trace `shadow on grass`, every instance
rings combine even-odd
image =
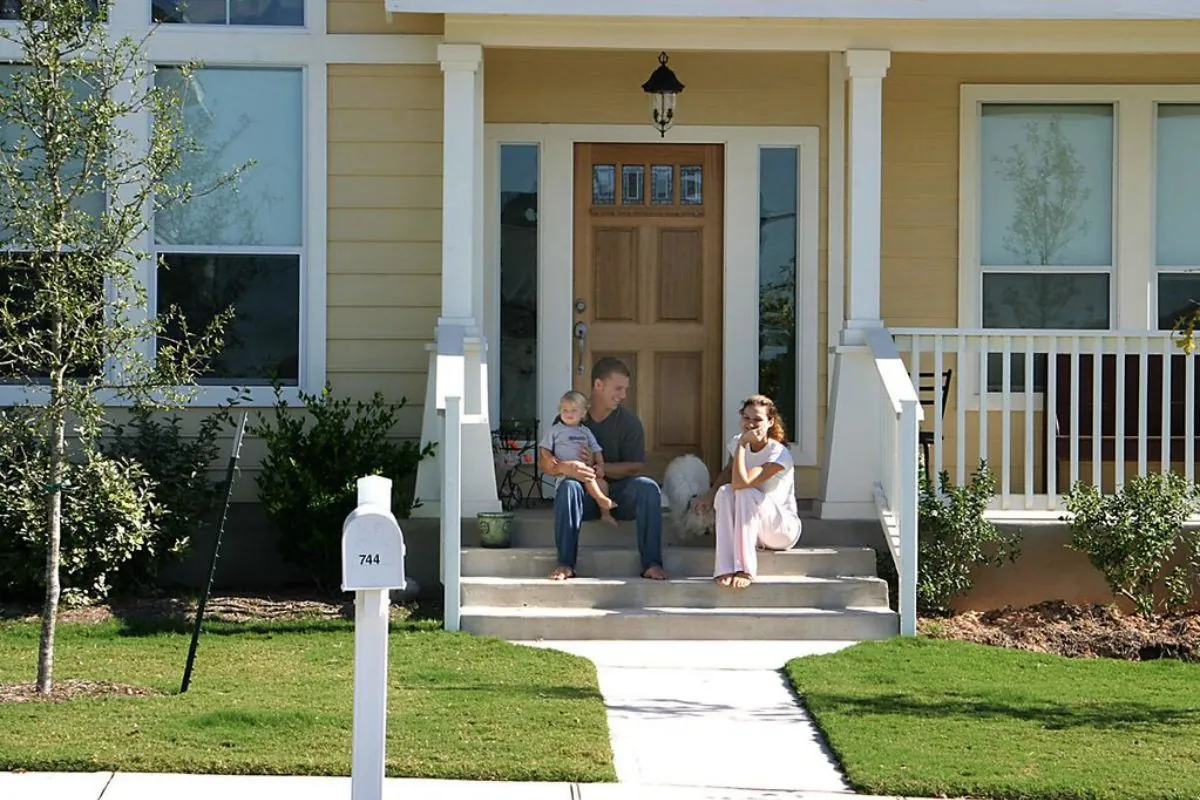
[[[978,699],[945,697],[926,700],[906,695],[895,695],[867,698],[823,693],[819,695],[818,706],[842,714],[927,718],[932,722],[943,723],[956,717],[974,722],[1005,719],[1036,723],[1047,730],[1066,730],[1080,728],[1116,730],[1120,729],[1200,726],[1200,708],[1166,708],[1156,705],[1116,701],[1092,705],[1067,705],[1050,704],[1030,698],[1009,703]]]
[[[337,632],[347,633],[354,632],[353,620],[317,618],[306,619],[260,620],[243,622],[219,620],[205,620],[202,627],[202,636],[242,636],[251,635],[268,636],[291,634],[313,634]],[[190,615],[170,618],[140,619],[136,618],[120,620],[117,635],[123,637],[147,637],[168,634],[190,634],[195,620]],[[391,634],[436,632],[441,629],[440,623],[429,620],[392,620]]]

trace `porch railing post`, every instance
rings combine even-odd
[[[444,596],[444,629],[457,632],[460,628],[460,603],[462,504],[462,436],[463,420],[462,409],[463,399],[459,396],[446,396],[444,416],[444,437],[442,453],[443,473],[441,529]]]
[[[900,534],[900,555],[899,594],[900,628],[901,636],[916,636],[917,622],[918,537],[918,436],[920,415],[919,402],[915,400],[903,400],[899,421],[900,427],[897,444],[898,473],[896,483],[898,496],[889,499],[897,515]]]

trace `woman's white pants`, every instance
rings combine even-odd
[[[795,545],[801,534],[801,521],[789,510],[785,510],[760,490],[752,488],[737,490],[727,484],[719,487],[715,500],[716,532],[715,577],[742,571],[752,577],[757,575],[757,546],[775,550],[786,550]]]

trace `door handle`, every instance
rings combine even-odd
[[[583,322],[577,322],[574,328],[574,335],[576,342],[578,353],[578,357],[577,374],[582,377],[585,373],[586,339],[588,328],[587,324]]]

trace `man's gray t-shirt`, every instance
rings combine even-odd
[[[620,463],[624,462],[645,463],[644,429],[637,416],[622,406],[619,406],[601,421],[595,421],[589,416],[584,419],[584,423],[592,432],[603,449],[605,463]]]

